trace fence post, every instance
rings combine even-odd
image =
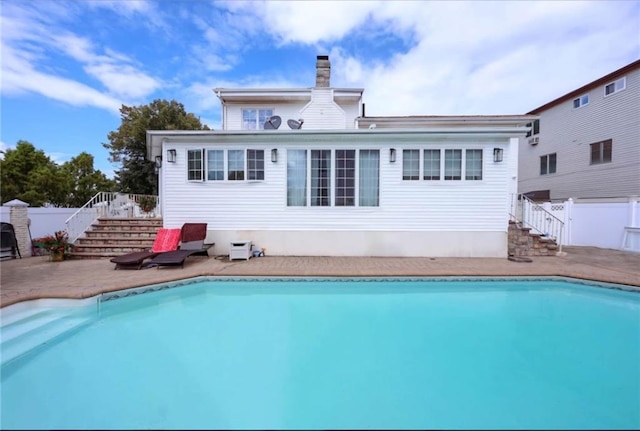
[[[628,216],[627,227],[640,227],[640,223],[637,222],[638,216],[638,196],[630,196],[628,204]]]
[[[15,199],[3,205],[10,207],[10,222],[13,226],[15,233],[18,246],[19,252],[22,257],[28,257],[32,255],[32,243],[29,231],[28,203]]]
[[[572,215],[574,207],[574,198],[570,198],[565,202],[564,211],[564,236],[563,241],[565,245],[572,245],[572,219],[573,219]]]

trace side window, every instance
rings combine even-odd
[[[202,148],[197,150],[187,150],[187,177],[189,181],[203,181],[203,152]]]
[[[436,150],[424,150],[424,165],[423,169],[424,171],[423,180],[440,180],[440,160],[441,162],[440,149]]]
[[[445,150],[445,165],[444,180],[461,180],[462,164],[462,150],[451,150]]]
[[[220,181],[224,180],[224,150],[207,150],[207,180],[212,181]]]
[[[310,177],[311,181],[311,206],[330,206],[331,176],[331,150],[311,150],[311,173]]]
[[[233,181],[240,181],[245,179],[244,172],[245,167],[244,164],[244,150],[228,150],[228,180]]]
[[[403,150],[403,180],[419,180],[420,176],[420,150]]]
[[[264,150],[252,150],[248,149],[247,152],[247,176],[248,180],[264,180]]]
[[[335,206],[355,206],[355,192],[356,150],[335,150],[335,183]]]
[[[482,173],[483,169],[482,162],[482,150],[478,149],[467,149],[466,152],[465,177],[465,180],[482,180]]]
[[[359,206],[363,207],[367,207],[371,206],[375,207],[379,206],[379,168],[380,150],[359,150]]]

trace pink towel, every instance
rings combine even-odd
[[[152,251],[157,253],[162,252],[177,250],[180,239],[181,233],[181,229],[172,229],[160,228],[158,232],[151,250]]]

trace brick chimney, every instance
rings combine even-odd
[[[328,55],[317,55],[316,72],[316,88],[321,87],[327,88],[330,87],[330,63]]]

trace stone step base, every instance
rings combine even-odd
[[[521,226],[520,224],[510,220],[508,234],[508,256],[516,257],[539,256],[556,256],[559,248],[556,242],[550,238],[537,234],[531,233],[531,228]]]
[[[162,226],[162,219],[140,219],[118,218],[101,218],[92,226],[92,230],[85,232],[85,235],[76,241],[74,249],[70,254],[70,258],[79,259],[108,258],[150,249],[152,246],[158,231]]]

